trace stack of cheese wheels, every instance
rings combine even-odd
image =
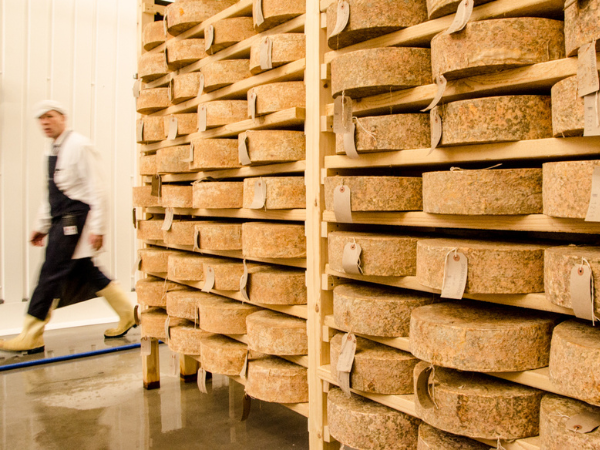
[[[368,393],[383,394],[413,394],[413,374],[415,365],[420,361],[409,353],[365,339],[357,337],[357,345],[351,373],[350,386],[354,389]],[[341,351],[343,334],[339,333],[330,340],[330,358],[332,375],[337,378],[338,374],[336,368]]]
[[[556,326],[552,337],[550,359],[550,379],[559,392],[565,395],[580,399],[594,405],[600,406],[600,391],[598,387],[597,375],[600,369],[600,328],[579,320],[569,320]]]
[[[166,39],[164,23],[163,21],[155,21],[148,24],[144,27],[143,34],[143,45],[144,49],[148,51],[164,43]]]
[[[247,330],[246,323],[247,316],[260,310],[258,307],[214,295],[199,300],[200,321],[201,327],[204,331],[221,334],[236,335],[246,334]]]
[[[140,156],[139,165],[139,174],[143,176],[144,175],[157,175],[156,158],[156,154],[151,155],[146,155]]]
[[[329,391],[327,398],[327,419],[331,436],[343,444],[358,449],[416,449],[420,420],[396,410],[359,396],[352,394],[349,399],[340,389],[334,388]]]
[[[156,154],[156,167],[158,173],[182,173],[190,171],[190,166],[188,162],[183,161],[188,157],[190,150],[189,145],[183,145],[179,146],[176,146],[159,149]]]
[[[244,179],[243,199],[243,208],[250,208],[257,194],[255,187],[265,182],[266,188],[266,198],[264,208],[268,210],[295,209],[304,209],[306,206],[306,190],[304,177],[262,177],[260,178],[248,178]]]
[[[137,240],[162,240],[164,232],[162,229],[163,221],[161,220],[143,220],[137,222]]]
[[[254,87],[248,91],[248,100],[252,94],[256,95],[255,106],[255,115],[264,115],[291,108],[304,108],[306,105],[306,89],[303,81],[291,81],[285,82],[272,83]]]
[[[182,252],[154,247],[147,248],[141,249],[138,252],[141,261],[140,270],[147,273],[164,273],[168,272],[168,261],[170,256],[184,255],[184,253]]]
[[[421,307],[413,310],[411,318],[410,335],[410,352],[420,359],[440,366],[467,371],[484,372],[508,372],[530,370],[548,366],[552,331],[558,320],[556,317],[536,311],[532,311],[495,306],[472,302],[463,301],[440,303]]]
[[[542,399],[540,417],[540,432],[541,448],[548,450],[591,450],[600,448],[600,427],[590,432],[584,432],[574,427],[583,425],[577,419],[582,420],[584,415],[600,416],[600,408],[575,400],[547,393]]]
[[[193,204],[192,200],[193,198],[193,187],[190,185],[174,185],[164,184],[161,189],[162,192],[161,205],[165,207],[180,208],[192,208]]]
[[[153,89],[147,89],[141,90],[136,102],[136,109],[139,114],[150,114],[165,108],[169,106],[169,88],[155,88]]]
[[[252,75],[256,75],[270,69],[261,69],[261,56],[270,56],[271,67],[274,68],[299,60],[305,57],[305,49],[306,39],[304,34],[298,33],[288,33],[284,34],[278,34],[267,36],[256,42],[251,46],[250,59],[250,71]],[[267,52],[271,49],[270,55]]]
[[[161,198],[157,196],[151,195],[152,187],[149,185],[142,186],[133,187],[132,202],[133,207],[154,207],[161,206]]]
[[[266,357],[251,361],[249,360],[246,387],[246,393],[250,396],[267,402],[284,403],[304,403],[308,402],[308,384],[307,369],[298,365],[276,357]]]
[[[194,151],[194,158],[189,167],[194,170],[223,169],[235,168],[240,167],[238,159],[238,142],[234,139],[214,139],[192,138],[192,143]]]
[[[305,1],[299,0],[253,0],[253,16],[255,31],[260,32],[265,31],[290,20],[305,13],[306,11],[306,5]],[[258,11],[259,7],[263,20],[260,24],[257,20]]]
[[[167,40],[166,47],[167,62],[169,69],[174,71],[188,65],[205,58],[207,54],[204,47],[205,47],[204,39],[191,39],[175,40],[171,39]]]
[[[583,45],[600,39],[600,22],[599,18],[600,4],[599,0],[590,0],[585,2],[570,2],[565,5],[564,21],[565,44],[567,56],[572,56],[576,55],[579,48]]]
[[[193,246],[194,242],[193,240],[195,228],[198,223],[197,221],[190,221],[186,220],[180,221],[179,220],[173,222],[170,229],[163,231],[163,240],[165,244],[170,245]]]
[[[544,249],[548,247],[543,245],[505,242],[468,240],[439,238],[419,240],[417,247],[417,267],[416,271],[417,281],[423,285],[435,289],[442,289],[444,277],[444,269],[447,258],[452,251],[462,252],[466,257],[468,266],[465,293],[478,294],[517,294],[543,292]]]
[[[183,286],[161,278],[151,277],[141,279],[136,282],[136,290],[137,302],[142,305],[165,308],[168,303],[168,294],[185,290],[187,289]],[[189,317],[181,317],[185,319]]]
[[[193,185],[193,207],[199,209],[237,209],[243,207],[243,182],[204,182]]]
[[[553,133],[555,137],[559,137],[582,136],[584,129],[584,99],[578,95],[578,87],[577,76],[562,79],[551,88],[552,114],[552,119]]]
[[[203,369],[211,373],[232,376],[239,376],[243,369],[248,352],[247,345],[241,343],[225,336],[215,334],[211,334],[202,337],[200,341],[201,347],[201,364]]]
[[[249,69],[249,61],[246,59],[237,59],[233,60],[227,60],[215,61],[207,65],[202,68],[202,73],[204,80],[204,92],[210,92],[227,86],[252,76]]]
[[[174,326],[170,326],[169,331],[170,336],[168,340],[168,344],[171,351],[185,355],[201,355],[201,339],[210,334],[201,330],[196,324],[189,322],[185,324],[179,324]]]
[[[475,440],[443,431],[424,423],[422,423],[419,427],[417,450],[489,450],[489,445],[484,444]]]
[[[170,95],[172,104],[178,104],[196,97],[199,93],[200,81],[200,72],[192,72],[189,73],[174,75],[171,80],[170,87],[171,92]]]
[[[247,39],[255,35],[256,32],[253,28],[252,18],[248,17],[235,17],[218,20],[209,26],[212,27],[212,43],[206,44],[207,52],[211,55],[222,50]],[[207,29],[205,29],[205,41],[207,38]]]
[[[165,19],[167,23],[168,32],[174,36],[176,36],[203,22],[227,8],[237,3],[237,0],[177,0],[165,8]]]
[[[262,310],[251,314],[247,316],[246,320],[249,348],[265,354],[276,355],[308,355],[308,341],[306,320],[268,310]]]
[[[448,432],[469,437],[483,439],[504,439],[509,440],[537,436],[539,432],[539,422],[540,404],[543,392],[536,389],[475,373],[463,373],[455,370],[438,367],[431,368],[430,363],[420,362],[415,368],[415,391],[420,395],[415,395],[415,403],[417,416],[430,425]],[[428,384],[434,386],[431,390],[427,389]]]
[[[193,322],[197,323],[199,319],[199,304],[202,299],[212,296],[209,294],[193,289],[180,289],[182,290],[170,291],[166,294],[166,308],[167,312],[170,317],[175,317],[189,320]]]
[[[396,289],[372,285],[354,284],[345,284],[334,287],[333,298],[334,319],[337,327],[341,329],[371,336],[390,337],[400,337],[409,335],[409,329],[411,312],[416,308],[433,303],[435,299],[434,295],[416,291]]]
[[[196,244],[200,249],[215,251],[230,251],[242,249],[242,224],[236,223],[212,222],[196,222],[195,232],[197,233]]]
[[[291,130],[249,130],[238,135],[238,139],[245,141],[248,154],[251,164],[266,164],[282,162],[288,162],[304,160],[306,152],[306,140],[303,132]],[[236,159],[237,157],[237,147],[236,145]]]
[[[271,304],[288,305],[307,304],[307,292],[305,271],[295,269],[279,267],[270,267],[250,274],[249,276],[247,292],[252,302],[259,304]]]
[[[280,223],[256,222],[250,222],[242,224],[242,249],[244,257],[265,258],[302,258],[306,257],[306,241],[304,225]]]
[[[214,262],[217,258],[208,257],[190,253],[185,253],[181,252],[168,258],[168,275],[169,279],[190,281],[202,281],[205,279],[204,270],[204,264],[207,263]]]

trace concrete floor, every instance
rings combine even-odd
[[[208,394],[200,394],[196,383],[183,384],[172,370],[170,352],[167,346],[161,345],[161,389],[146,392],[142,387],[140,350],[135,350],[24,369],[0,372],[0,449],[80,450],[181,449],[229,449],[233,450],[270,449],[308,449],[307,419],[280,405],[253,400],[251,413],[247,421],[240,423],[244,388],[226,377],[215,376],[208,386]],[[47,332],[47,350],[56,356],[104,347],[101,337],[102,326]],[[0,362],[5,364],[32,358],[28,357],[9,357],[4,353]],[[132,333],[120,346],[135,341],[137,333]]]

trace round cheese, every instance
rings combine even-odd
[[[250,178],[244,179],[243,200],[243,208],[250,208],[254,200],[255,194],[255,183],[259,181],[266,184],[266,196],[265,209],[270,210],[293,209],[304,209],[306,206],[306,196],[305,177],[296,176],[294,177],[272,177]]]
[[[170,70],[176,70],[200,60],[208,56],[205,50],[205,44],[204,39],[188,38],[189,39],[177,40],[167,40],[166,45],[167,63]]]
[[[156,154],[156,164],[158,173],[181,173],[190,172],[190,163],[182,160],[187,158],[190,152],[189,145],[177,146],[159,149]]]
[[[257,258],[302,258],[306,257],[306,241],[304,225],[295,224],[260,222],[247,222],[242,225],[242,251],[244,257]]]
[[[182,252],[153,247],[138,249],[139,258],[141,259],[140,271],[148,273],[166,273],[168,269],[168,260],[170,256],[177,256],[182,255]]]
[[[248,370],[246,386],[246,394],[254,398],[264,401],[278,403],[304,403],[308,402],[308,384],[307,369],[293,363],[274,357],[267,357],[248,362]]]
[[[253,27],[253,21],[251,17],[234,17],[220,20],[212,24],[214,28],[214,37],[213,42],[208,52],[211,55],[217,52],[249,38],[257,34]]]
[[[147,277],[137,281],[135,287],[138,304],[148,306],[165,308],[168,304],[168,294],[170,293],[174,294],[187,289],[183,286],[161,278],[151,277]]]
[[[191,99],[196,98],[199,92],[200,82],[200,72],[192,72],[184,74],[174,75],[171,82],[172,83],[171,92],[171,102],[174,104],[178,104]]]
[[[199,309],[198,309],[200,300],[211,296],[211,295],[195,289],[181,289],[183,290],[171,291],[166,294],[166,309],[169,316],[186,319],[197,324],[199,320]]]
[[[170,327],[170,338],[168,341],[168,345],[171,351],[185,355],[201,355],[201,338],[208,334],[192,323],[188,325],[179,325]]]
[[[138,67],[138,77],[145,83],[158,79],[168,74],[169,72],[165,55],[163,52],[147,52],[140,57]]]
[[[165,20],[167,20],[168,32],[174,36],[178,35],[201,23],[238,2],[235,0],[179,0],[165,7]]]
[[[164,43],[166,39],[164,25],[163,20],[159,21],[154,21],[148,24],[144,27],[142,40],[143,42],[143,48],[148,51]]]
[[[242,208],[243,204],[243,182],[202,182],[193,185],[193,207],[200,209],[235,209]]]
[[[152,187],[149,185],[145,185],[143,186],[136,186],[132,188],[133,199],[132,202],[133,207],[154,207],[161,206],[161,198],[156,196],[151,195]]]
[[[435,428],[423,422],[419,427],[418,441],[417,450],[488,450],[490,449],[489,445],[461,436],[455,435]]]
[[[286,305],[307,304],[307,293],[305,271],[285,268],[277,268],[273,267],[249,274],[247,291],[250,299],[255,303],[262,304],[275,304]]]
[[[582,136],[584,128],[584,99],[579,97],[577,91],[578,91],[577,76],[562,79],[551,88],[552,112],[552,119],[553,133],[555,137],[559,137]]]
[[[268,310],[262,310],[247,316],[246,321],[249,348],[266,354],[275,355],[308,355],[308,346],[307,327],[306,320],[294,317]]]
[[[204,92],[210,92],[227,86],[252,76],[249,69],[249,61],[246,59],[236,59],[234,60],[222,60],[213,62],[202,67],[201,71],[204,77]]]
[[[140,91],[140,94],[136,101],[136,111],[141,114],[149,114],[167,108],[169,105],[169,99],[168,88],[156,88],[152,89],[144,89]]]
[[[163,207],[184,208],[192,208],[193,188],[191,185],[185,185],[163,184],[161,190],[162,195],[161,204]]]
[[[246,334],[246,317],[251,314],[260,310],[258,307],[214,295],[199,300],[200,320],[201,328],[205,331],[214,333],[236,335]]]
[[[564,11],[564,22],[565,44],[567,56],[575,56],[579,48],[583,45],[594,41],[600,39],[600,4],[598,0],[590,0],[586,1],[576,1],[571,3]]]
[[[239,139],[247,138],[247,147],[249,158],[253,164],[275,163],[297,161],[304,160],[306,151],[306,140],[303,131],[283,130],[249,130],[244,133],[239,135]]]
[[[191,146],[193,144],[194,158],[190,165],[191,170],[197,169],[201,170],[216,169],[228,169],[241,167],[238,160],[238,141],[235,139],[214,139],[192,138]]]
[[[306,10],[306,3],[302,0],[261,0],[262,9],[261,9],[264,20],[260,25],[255,25],[255,29],[257,32],[261,32],[286,22],[300,15],[305,14]],[[254,1],[254,8],[256,8],[256,1]],[[255,9],[252,14],[256,14]]]
[[[267,36],[271,41],[271,65],[273,69],[289,63],[305,58],[306,39],[304,33],[286,33],[284,34],[277,34]],[[265,38],[264,38],[252,44],[250,54],[250,71],[252,75],[256,75],[271,69],[262,69],[260,61],[261,49],[261,45]]]
[[[248,92],[248,100],[252,93],[256,94],[256,115],[264,115],[291,108],[305,108],[306,104],[306,93],[305,86],[303,81],[290,81],[286,82],[281,82],[262,85],[251,88]]]

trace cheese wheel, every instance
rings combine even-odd
[[[409,336],[410,317],[412,311],[416,308],[433,303],[437,299],[433,295],[416,291],[395,289],[381,286],[357,284],[350,284],[337,285],[333,291],[333,306],[335,325],[341,329],[372,336],[393,337]]]
[[[154,21],[148,24],[144,27],[142,41],[143,39],[143,48],[148,51],[164,43],[166,39],[165,32],[164,24],[162,20],[158,21]]]
[[[600,329],[580,320],[569,320],[556,326],[552,338],[549,368],[550,368],[550,379],[553,384],[562,394],[582,400],[588,403],[600,406],[600,386],[597,378],[600,368]]]
[[[461,0],[426,0],[428,16],[429,20],[455,13],[459,4],[461,3]],[[478,6],[482,4],[487,3],[492,0],[475,0],[473,5]]]
[[[140,156],[139,163],[139,174],[143,176],[146,175],[157,175],[156,158],[156,154],[152,155],[146,155]]]
[[[600,165],[600,160],[591,160],[587,161],[567,161],[543,163],[543,214],[554,217],[582,219],[586,216],[592,191],[592,177],[595,167]]]
[[[209,257],[185,252],[179,252],[179,253],[168,258],[168,275],[169,279],[173,279],[189,281],[205,281],[204,270],[204,264],[218,260],[218,258]]]
[[[338,3],[334,2],[327,9],[327,30],[328,46],[334,50],[381,36],[408,27],[416,25],[427,20],[425,0],[413,0],[405,2],[390,2],[383,0],[366,1],[362,0],[348,0],[349,10],[349,16],[348,23],[339,34],[332,36],[337,22]]]
[[[442,239],[424,239],[419,241],[417,247],[417,281],[423,285],[435,289],[442,289],[445,263],[448,254],[455,249],[466,256],[468,264],[465,293],[480,294],[517,294],[543,292],[543,266],[544,250],[547,246],[535,244],[526,244],[506,242],[484,241],[440,238]]]
[[[190,150],[189,144],[178,146],[170,147],[159,149],[156,154],[156,165],[158,173],[181,173],[190,172],[190,163],[183,161],[189,156]]]
[[[256,24],[256,8],[258,7],[257,0],[253,0],[253,7],[254,25],[256,32],[261,32],[279,25],[305,13],[306,11],[306,5],[304,1],[300,0],[261,0],[261,10],[264,20],[261,24]]]
[[[308,384],[307,369],[293,363],[274,357],[267,357],[248,362],[248,371],[246,385],[245,387],[247,395],[260,400],[277,403],[304,403],[308,402]]]
[[[195,227],[198,222],[196,221],[173,221],[170,230],[163,231],[163,239],[165,244],[169,245],[194,246],[194,237]]]
[[[374,276],[414,276],[416,271],[416,255],[417,237],[408,235],[390,235],[374,233],[354,232],[330,232],[328,236],[329,264],[332,269],[340,272],[344,272],[342,263],[345,244],[353,243],[358,244],[362,250],[360,256],[360,265],[363,275]]]
[[[168,317],[166,311],[161,308],[153,307],[140,312],[141,334],[141,338],[146,338],[165,339],[165,323]]]
[[[136,141],[139,143],[150,143],[159,141],[164,140],[165,136],[164,123],[164,116],[146,116],[141,119],[143,123],[142,141]]]
[[[250,222],[242,224],[242,251],[244,257],[263,258],[306,258],[306,241],[304,225],[280,223],[256,222]]]
[[[306,104],[306,93],[305,86],[303,81],[290,81],[286,82],[281,82],[262,85],[251,88],[248,92],[248,100],[252,93],[256,94],[256,115],[264,115],[291,108],[305,108]]]
[[[168,135],[170,130],[170,123],[173,117],[175,118],[176,130],[176,136],[187,135],[198,131],[198,118],[197,113],[187,113],[185,114],[173,114],[169,116],[166,116],[163,118],[164,122],[164,139],[168,139]],[[187,153],[182,159],[187,158],[189,154],[189,149]],[[189,167],[186,162],[186,169]]]
[[[203,369],[211,373],[232,376],[239,376],[243,368],[248,351],[247,345],[221,335],[211,334],[201,338],[200,342],[201,346],[201,365]]]
[[[306,190],[304,177],[294,176],[296,177],[272,177],[250,178],[244,179],[243,198],[243,208],[250,208],[254,200],[255,194],[255,182],[266,183],[266,199],[264,207],[268,210],[295,209],[302,209],[306,208]]]
[[[199,320],[199,303],[201,299],[209,297],[211,295],[195,289],[181,289],[183,290],[171,291],[166,294],[166,309],[169,316],[186,319],[197,324]]]
[[[552,127],[550,97],[541,95],[515,95],[509,96],[491,97],[458,101],[435,107],[442,120],[442,131],[441,145],[455,145],[493,143],[535,139],[543,139],[552,137]]]
[[[168,74],[169,70],[167,63],[165,54],[163,52],[153,53],[148,52],[143,54],[139,59],[138,70],[138,77],[145,83],[151,82]]]
[[[427,403],[422,404],[419,396],[415,396],[415,405],[417,416],[430,425],[447,432],[474,438],[495,440],[499,438],[509,440],[537,436],[539,431],[539,416],[541,399],[544,393],[536,389],[475,373],[466,373],[436,366],[429,378],[429,383],[434,385],[431,396],[431,407],[427,408]],[[431,364],[421,361],[415,368],[415,392],[419,374]]]
[[[214,289],[226,291],[240,291],[240,280],[244,273],[244,266],[241,261],[229,260],[223,260],[204,264],[205,278],[209,269],[214,273]],[[256,270],[262,266],[248,262],[247,266],[249,270],[252,269]]]
[[[192,72],[184,74],[174,75],[171,81],[171,100],[172,104],[178,104],[191,99],[196,98],[199,92],[200,82],[200,72]]]
[[[200,322],[201,328],[205,331],[222,334],[237,335],[246,334],[247,330],[246,323],[247,316],[260,310],[261,309],[255,306],[221,297],[214,295],[199,300]]]
[[[248,154],[252,164],[275,163],[297,161],[304,160],[306,152],[306,141],[304,133],[300,131],[286,130],[249,130],[239,135],[239,139],[246,139]]]
[[[187,289],[183,286],[161,278],[151,277],[147,277],[137,281],[135,287],[138,304],[148,306],[165,308],[168,304],[168,297],[169,293],[175,294],[175,293]]]
[[[137,186],[132,188],[133,199],[132,202],[133,207],[154,207],[161,206],[161,197],[151,195],[152,187],[149,185],[142,186]]]
[[[163,207],[184,208],[192,208],[193,206],[192,200],[193,196],[193,187],[190,185],[162,185],[161,192],[162,193],[161,204]]]
[[[423,422],[419,427],[418,441],[417,450],[489,450],[489,445],[461,436],[455,435],[435,428]]]
[[[138,255],[141,260],[140,271],[147,273],[166,273],[168,269],[168,260],[170,256],[179,256],[183,254],[182,252],[153,247],[138,249]]]
[[[327,420],[331,436],[344,445],[359,449],[394,450],[415,449],[417,444],[418,428],[421,420],[396,410],[354,394],[349,399],[338,387],[329,391],[327,398]]]
[[[245,40],[257,34],[253,27],[253,22],[251,17],[234,17],[220,20],[211,24],[214,28],[214,37],[208,53],[212,55],[213,54],[237,43]],[[207,34],[205,29],[205,36]]]
[[[163,222],[162,220],[141,220],[137,222],[137,239],[142,240],[163,240],[163,232],[162,228]]]
[[[204,92],[208,93],[227,86],[252,76],[249,69],[249,61],[246,59],[236,59],[234,60],[222,60],[213,62],[204,66],[201,70],[204,77]]]
[[[358,153],[376,152],[426,148],[430,146],[430,119],[428,114],[414,113],[416,114],[397,114],[381,116],[361,117],[356,119],[355,134],[355,147]],[[345,154],[342,134],[336,134],[336,153]]]
[[[204,39],[188,38],[189,39],[177,40],[169,39],[166,43],[166,47],[167,63],[170,70],[177,70],[183,67],[198,61],[208,56],[205,49]]]
[[[423,211],[428,213],[462,215],[505,215],[542,214],[542,169],[504,169],[502,170],[463,170],[423,173]]]
[[[202,114],[201,108],[206,107],[206,124],[208,129],[242,121],[247,118],[248,105],[246,100],[217,100],[200,104],[199,106],[198,115]]]
[[[261,270],[250,274],[249,277],[247,290],[249,297],[254,303],[263,304],[294,305],[307,303],[307,292],[305,271],[285,268],[276,268],[274,267]]]
[[[544,284],[546,299],[554,304],[568,308],[573,308],[571,296],[570,285],[571,272],[574,267],[579,267],[583,262],[583,258],[591,266],[592,274],[594,280],[600,280],[600,247],[584,246],[579,247],[573,246],[559,246],[561,247],[546,248],[544,260]],[[594,298],[596,314],[600,316],[600,287],[598,283],[594,283]]]
[[[579,48],[583,45],[594,41],[600,39],[600,5],[598,0],[590,0],[586,1],[576,1],[571,3],[564,11],[564,22],[565,44],[567,56],[575,56]]]
[[[178,35],[201,23],[227,8],[237,3],[237,0],[179,0],[165,7],[165,19],[167,22],[168,32],[174,36]]]
[[[354,389],[368,393],[383,394],[413,394],[413,374],[415,365],[420,361],[409,353],[359,337],[357,337],[357,345],[350,380],[350,386]],[[330,340],[330,349],[331,373],[337,380],[338,374],[336,369],[341,351],[344,334],[338,333]]]
[[[191,169],[207,170],[210,169],[224,169],[237,168],[241,167],[238,158],[238,141],[235,139],[211,139],[193,138],[191,145],[193,144],[194,158],[190,165]]]
[[[435,365],[467,371],[482,372],[512,372],[537,369],[548,366],[552,331],[557,322],[556,317],[536,311],[509,308],[464,301],[433,304],[412,310],[410,325],[410,345],[411,353],[421,360],[427,361]]]
[[[552,117],[553,133],[555,137],[583,136],[584,124],[584,99],[579,97],[577,91],[578,91],[577,76],[562,79],[551,88],[552,110]]]
[[[169,349],[173,352],[185,355],[201,355],[201,347],[200,342],[201,338],[209,334],[203,331],[198,327],[193,324],[186,325],[170,326],[170,338],[168,342]]]
[[[352,98],[360,98],[418,86],[432,83],[430,50],[421,48],[395,47],[387,47],[355,51],[336,57],[331,63],[331,81],[332,93],[334,97],[344,94]]]
[[[307,327],[306,320],[294,317],[268,310],[262,310],[247,316],[246,321],[249,348],[264,353],[272,355],[308,355],[308,346]]]
[[[600,409],[576,400],[551,394],[546,394],[543,398],[541,403],[540,422],[540,433],[541,447],[545,450],[594,450],[600,448],[600,427],[588,433],[576,432],[573,428],[567,427],[567,423],[572,418],[577,416],[590,414],[598,416],[600,413]]]
[[[200,249],[215,251],[233,251],[242,249],[242,224],[236,223],[202,222],[196,222],[195,229],[199,236],[199,243],[196,243]]]
[[[193,185],[193,207],[200,209],[235,209],[242,208],[243,204],[243,182],[203,182]]]
[[[423,204],[422,198],[423,184],[421,177],[368,176],[367,176],[336,176],[332,177],[326,177],[324,186],[326,210],[334,210],[334,191],[339,186],[347,186],[350,190],[350,202],[352,211],[398,211],[423,210]]]
[[[565,58],[563,26],[562,21],[529,17],[505,18],[468,23],[460,33],[447,34],[443,32],[436,35],[431,42],[432,74],[434,78],[442,73],[448,79],[462,78],[496,72],[557,59]]]
[[[165,108],[169,107],[169,97],[168,88],[156,88],[152,89],[144,89],[140,91],[140,94],[136,101],[136,111],[141,114],[150,114]]]
[[[268,38],[271,42],[271,65],[273,69],[289,63],[305,58],[306,40],[304,33],[286,33],[282,34],[269,35]],[[249,66],[252,75],[256,75],[271,69],[262,69],[260,61],[261,50],[263,43],[266,38],[264,38],[251,45]]]

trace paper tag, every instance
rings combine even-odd
[[[341,33],[346,27],[348,23],[350,14],[350,10],[348,2],[344,1],[338,1],[337,5],[336,16],[336,23],[329,37],[333,37]]]
[[[347,243],[344,248],[342,260],[342,266],[345,273],[360,275],[362,274],[362,270],[360,266],[360,257],[362,250],[360,245],[356,243]]]
[[[204,74],[202,73],[200,73],[199,80],[199,88],[198,95],[202,95],[204,91],[205,85],[205,81]]]
[[[242,414],[241,421],[246,421],[249,416],[251,409],[251,397],[245,393],[243,401],[243,412]]]
[[[168,91],[167,90],[168,95],[168,99],[170,103],[173,101],[174,97],[174,80],[172,77],[169,82]]]
[[[261,178],[254,181],[254,198],[252,202],[249,207],[249,209],[260,209],[265,207],[266,200],[267,194],[267,189],[266,182]]]
[[[63,228],[63,232],[65,236],[76,235],[78,234],[77,226],[66,226],[64,227]]]
[[[193,251],[197,251],[200,250],[201,247],[200,246],[201,242],[200,237],[200,231],[197,227],[194,231],[194,236]]]
[[[351,372],[354,359],[356,351],[357,344],[357,340],[355,335],[351,333],[346,333],[342,338],[342,343],[340,353],[336,367],[337,371],[347,372]]]
[[[141,84],[140,80],[139,79],[135,81],[133,87],[133,95],[136,99],[140,96]]]
[[[432,409],[435,405],[430,395],[429,388],[429,384],[430,376],[432,372],[433,368],[430,366],[426,367],[418,374],[416,382],[416,393],[415,398],[421,407],[425,409]]]
[[[215,276],[214,269],[210,266],[208,266],[206,270],[204,284],[202,288],[202,292],[208,293],[214,288],[215,280]]]
[[[138,209],[134,207],[132,210],[132,217],[134,229],[137,229],[138,217],[137,210]]]
[[[435,149],[440,142],[442,134],[442,120],[440,115],[436,107],[430,111],[431,135],[431,148],[429,154]]]
[[[248,116],[253,120],[255,120],[256,114],[256,110],[257,96],[255,92],[251,92],[248,96]]]
[[[600,412],[584,412],[573,416],[569,418],[565,424],[567,430],[582,434],[586,434],[591,432],[600,426]]]
[[[165,14],[163,20],[163,26],[165,38],[167,37],[168,33],[168,17],[167,12],[165,9]]]
[[[134,313],[133,311],[134,318],[134,322],[138,327],[140,324],[140,319],[139,304],[136,304],[134,307]]]
[[[167,65],[169,64],[168,51],[168,47],[165,47],[164,52],[165,61]]]
[[[247,284],[249,275],[247,265],[245,260],[243,260],[244,271],[243,274],[240,279],[240,292],[242,296],[245,300],[246,301],[250,302],[249,295],[248,297],[247,290]]]
[[[199,390],[201,393],[205,394],[209,393],[207,391],[206,383],[207,375],[206,371],[202,368],[201,367],[198,371],[198,373],[197,382]]]
[[[168,134],[167,138],[168,140],[172,140],[176,138],[178,133],[178,124],[177,117],[173,115],[169,118]]]
[[[584,96],[584,136],[600,136],[600,91]]]
[[[171,229],[174,217],[174,208],[168,207],[165,210],[165,217],[163,223],[161,227],[161,230],[165,231],[169,231]]]
[[[354,130],[352,116],[352,98],[342,94],[334,99],[334,110],[333,131],[337,134],[342,134],[350,132]]]
[[[214,39],[214,27],[211,23],[205,30],[205,52],[209,52],[212,45],[213,45]]]
[[[144,142],[143,138],[144,132],[144,123],[143,119],[141,119],[137,121],[136,132],[136,140],[139,144],[140,143]]]
[[[590,198],[588,209],[585,219],[585,221],[594,222],[600,222],[600,166],[595,166],[592,177],[592,182]]]
[[[466,286],[468,265],[466,256],[461,252],[453,250],[446,255],[444,273],[444,277],[441,296],[443,298],[458,299],[462,299]]]
[[[352,159],[356,159],[360,157],[356,149],[355,140],[355,124],[352,122],[350,131],[342,135],[343,139],[343,148],[347,156]]]
[[[353,223],[351,208],[351,191],[349,187],[345,185],[339,185],[334,190],[334,211],[336,222]]]
[[[272,50],[273,42],[268,36],[261,40],[260,47],[260,57],[259,55],[260,63],[260,68],[263,70],[268,70],[273,68],[272,63]]]
[[[151,192],[151,196],[160,197],[162,196],[162,179],[160,175],[153,175],[152,177]]]
[[[462,0],[458,7],[453,21],[451,25],[443,34],[451,34],[462,30],[467,24],[471,16],[473,10],[474,4],[474,0]]]
[[[238,154],[239,160],[241,165],[250,165],[251,162],[248,151],[248,137],[246,132],[244,132],[238,135]]]
[[[133,267],[132,274],[132,276],[135,276],[136,272],[141,270],[142,259],[138,254],[138,257]]]
[[[578,85],[578,96],[582,97],[600,90],[600,83],[598,73],[596,54],[596,40],[591,43],[585,44],[580,47],[578,53],[577,81]]]
[[[249,351],[247,351],[243,365],[242,369],[240,373],[240,377],[244,379],[248,378],[247,377],[247,373],[249,356]]]
[[[140,342],[141,356],[150,356],[151,354],[151,342],[150,338],[146,337],[142,337]]]
[[[180,373],[180,370],[179,357],[178,353],[172,352],[171,353],[171,359],[170,366],[171,376],[177,377]]]
[[[189,152],[188,156],[184,159],[182,159],[182,162],[186,162],[190,163],[194,161],[194,145],[193,141],[191,141],[189,147]]]
[[[441,99],[445,91],[447,85],[447,81],[445,77],[441,74],[437,76],[434,81],[438,89],[435,96],[432,101],[425,109],[421,110],[423,112],[429,111],[437,105]]]
[[[262,4],[262,0],[254,0],[253,5],[253,13],[254,25],[255,27],[259,26],[264,22],[264,18]]]
[[[165,322],[165,329],[164,327],[165,335],[165,339],[168,343],[168,340],[170,340],[170,316],[167,316],[167,318]]]
[[[595,321],[593,282],[593,275],[589,266],[581,264],[572,268],[570,276],[570,291],[572,307],[575,315],[578,318],[589,320],[593,322]]]
[[[207,130],[207,109],[205,104],[201,104],[198,108],[198,119],[197,117],[198,122],[199,132],[203,132]]]

